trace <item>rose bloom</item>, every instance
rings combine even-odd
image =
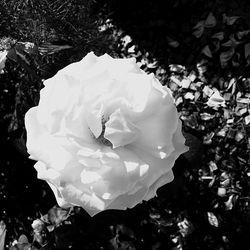
[[[39,105],[30,109],[25,115],[25,124],[27,132],[27,148],[31,159],[37,160],[35,166],[39,178],[47,181],[54,193],[59,206],[65,207],[74,205],[83,207],[91,216],[106,209],[122,209],[131,208],[143,200],[148,200],[156,195],[156,190],[161,186],[174,180],[172,170],[175,160],[188,149],[184,144],[185,140],[181,131],[181,123],[169,89],[162,86],[153,74],[147,74],[139,68],[134,59],[114,59],[106,54],[97,58],[94,53],[90,53],[79,62],[73,63],[59,71],[56,75],[44,82],[45,87],[41,90]]]

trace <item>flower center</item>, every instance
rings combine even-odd
[[[106,119],[103,116],[102,118],[102,130],[101,134],[97,138],[93,135],[94,136],[96,141],[101,144],[107,146],[111,147],[113,146],[111,142],[107,139],[104,136],[105,130],[106,126],[105,128],[105,124],[109,119],[110,118]]]

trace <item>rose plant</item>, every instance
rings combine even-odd
[[[83,207],[91,216],[106,209],[123,209],[130,208],[143,201],[154,197],[159,187],[173,180],[172,168],[176,159],[188,149],[184,144],[185,140],[181,131],[181,123],[169,89],[161,84],[152,74],[147,74],[139,68],[134,58],[126,59],[115,59],[106,54],[97,58],[94,53],[90,53],[79,62],[74,63],[62,69],[53,77],[43,82],[45,87],[40,91],[40,100],[38,106],[32,108],[26,113],[25,122],[27,133],[27,147],[30,158],[38,161],[35,165],[39,178],[47,181],[54,193],[59,205],[65,207],[74,205]]]

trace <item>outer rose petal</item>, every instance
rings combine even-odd
[[[155,183],[151,185],[145,197],[144,196],[144,200],[148,200],[154,197],[156,194],[157,189],[162,186],[173,181],[174,177],[173,172],[171,169],[170,171],[160,177]]]
[[[37,108],[32,108],[26,113],[25,120],[25,124],[27,131],[27,144],[28,152],[30,153],[31,157],[36,159],[42,161],[51,166],[55,169],[62,169],[71,161],[72,155],[62,146],[67,142],[65,138],[59,138],[53,137],[45,131],[42,126],[37,119]]]
[[[91,216],[106,209],[122,209],[131,208],[143,200],[147,200],[153,197],[159,187],[173,180],[172,168],[177,157],[188,149],[184,144],[185,140],[181,132],[181,124],[169,90],[161,85],[152,74],[148,75],[139,68],[134,59],[114,59],[107,55],[96,57],[93,53],[89,53],[85,58],[62,69],[53,77],[44,82],[45,87],[41,90],[39,106],[29,110],[25,117],[25,124],[27,131],[27,148],[32,158],[38,161],[35,165],[39,178],[47,181],[52,189],[60,206],[68,206],[73,205],[82,206]]]

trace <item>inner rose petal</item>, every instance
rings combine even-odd
[[[128,120],[124,117],[120,109],[118,109],[113,113],[112,113],[108,121],[106,122],[105,127],[104,137],[109,140],[112,144],[114,149],[115,148],[129,144],[134,141],[135,141],[139,132],[138,128]]]
[[[103,106],[102,106],[98,108],[91,108],[90,106],[90,110],[87,114],[87,118],[86,116],[88,126],[95,137],[97,138],[101,135],[102,131],[102,124],[103,110]]]

